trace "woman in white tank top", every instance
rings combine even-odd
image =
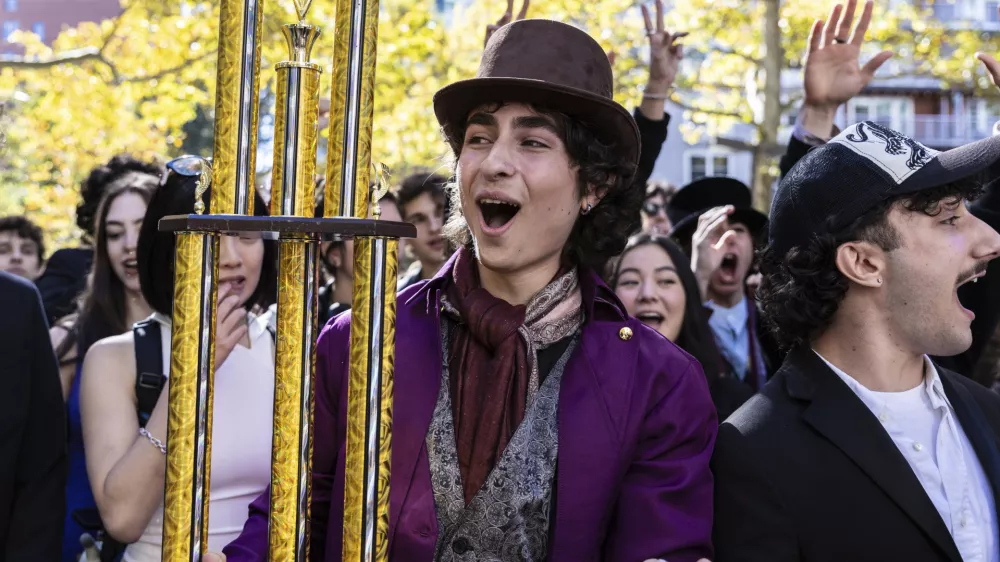
[[[156,231],[162,216],[193,213],[195,176],[189,176],[191,168],[168,166],[170,170],[148,207],[139,238],[138,261],[141,289],[154,312],[152,319],[159,324],[167,382],[143,430],[139,427],[135,389],[135,340],[132,332],[99,341],[87,353],[81,377],[81,407],[88,473],[106,531],[117,540],[128,545],[123,558],[125,562],[151,562],[161,560],[163,501],[166,461],[165,450],[169,387],[170,313],[172,308],[174,235]],[[219,301],[217,317],[208,547],[216,551],[238,536],[247,517],[248,506],[269,484],[274,376],[274,342],[271,328],[275,290],[275,248],[256,235],[222,235],[219,250]],[[255,206],[258,212],[267,211],[259,196]],[[267,311],[255,315],[250,310]]]

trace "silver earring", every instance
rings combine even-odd
[[[877,281],[880,285],[882,283],[882,279],[880,278],[878,278]]]
[[[590,213],[592,209],[592,205],[588,202],[588,203],[585,209],[581,211],[581,215],[586,215]]]

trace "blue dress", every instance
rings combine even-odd
[[[69,427],[69,470],[66,491],[66,513],[65,517],[62,562],[77,562],[82,552],[80,536],[86,531],[73,520],[72,513],[77,509],[97,508],[92,492],[87,473],[85,458],[80,409],[80,382],[82,371],[82,359],[77,363],[76,370],[67,404]]]

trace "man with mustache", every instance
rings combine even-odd
[[[984,190],[984,180],[1000,177],[1000,138],[995,137],[940,153],[881,125],[865,122],[851,126],[823,146],[810,151],[781,182],[771,208],[767,247],[761,255],[762,281],[757,293],[763,318],[788,354],[781,368],[763,390],[721,425],[712,464],[716,489],[714,539],[718,562],[819,562],[905,560],[909,562],[1000,561],[996,507],[1000,502],[1000,397],[968,379],[935,365],[928,356],[948,356],[963,352],[972,343],[972,314],[958,299],[958,287],[979,280],[988,262],[1000,255],[1000,234],[970,212],[968,205]]]

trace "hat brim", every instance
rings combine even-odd
[[[439,123],[453,143],[461,143],[462,139],[455,138],[463,129],[470,112],[477,107],[494,102],[520,102],[554,109],[578,119],[591,126],[601,140],[614,146],[615,155],[633,166],[637,165],[640,151],[640,137],[638,128],[632,116],[624,107],[610,99],[583,90],[533,79],[501,77],[468,79],[453,83],[439,90],[433,97],[434,111]]]
[[[984,181],[991,181],[1000,176],[1000,136],[993,136],[940,153],[901,185],[902,191],[913,193],[940,186],[982,174]]]
[[[730,222],[745,224],[754,238],[765,235],[768,221],[768,217],[755,209],[748,209],[744,208],[734,210],[730,217]],[[691,214],[672,226],[667,236],[675,239],[685,247],[689,244],[697,227],[698,219],[707,209]]]

